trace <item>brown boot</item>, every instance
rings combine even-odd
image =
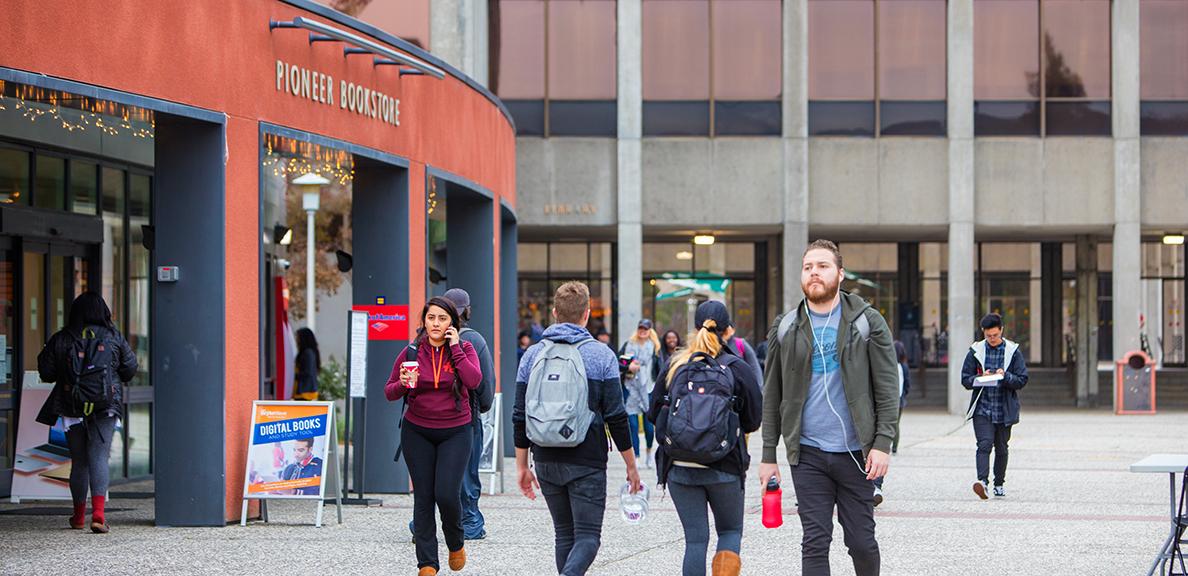
[[[421,567],[418,573],[418,576],[436,576],[437,570],[430,566]]]
[[[739,576],[741,568],[741,561],[740,557],[737,553],[730,551],[720,551],[715,554],[712,563],[712,576]]]
[[[459,571],[465,567],[466,563],[466,556],[465,549],[463,548],[456,551],[449,552],[449,558],[448,565],[452,571]]]

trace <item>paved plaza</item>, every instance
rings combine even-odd
[[[907,411],[902,418],[903,437],[885,484],[886,501],[875,511],[884,575],[1145,574],[1168,529],[1168,475],[1129,473],[1130,464],[1152,453],[1188,453],[1188,411],[1164,412],[1154,416],[1115,416],[1106,411],[1024,409],[1021,423],[1014,428],[1006,498],[980,501],[970,489],[975,478],[973,432],[960,418],[936,411]],[[314,574],[415,574],[414,549],[407,529],[412,507],[411,495],[382,495],[382,508],[346,507],[342,526],[334,523],[333,508],[326,508],[324,528],[314,528],[314,505],[300,502],[276,502],[270,507],[270,521],[215,528],[154,528],[152,498],[113,498],[108,506],[127,510],[109,512],[110,535],[68,530],[66,516],[0,515],[0,532],[6,544],[0,568],[2,574]],[[551,522],[542,497],[529,502],[514,487],[514,460],[507,459],[506,493],[482,497],[489,537],[467,543],[469,562],[461,574],[486,575],[554,574]],[[611,458],[608,509],[601,550],[590,576],[679,574],[683,548],[682,532],[671,500],[654,491],[645,523],[628,527],[617,516],[618,489],[625,475],[621,459]],[[760,446],[758,435],[751,435],[753,461],[747,484],[747,512],[742,550],[743,574],[766,575],[800,574],[800,532],[790,481],[785,482],[785,526],[766,530],[760,523],[759,489],[755,474]],[[853,574],[838,527],[831,556],[834,574]],[[63,503],[27,502],[0,504],[0,511]],[[152,490],[151,482],[113,487],[117,493]],[[655,482],[654,470],[642,470],[645,480]],[[781,462],[781,473],[789,480],[788,468]]]

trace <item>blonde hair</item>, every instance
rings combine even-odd
[[[673,356],[670,362],[670,366],[667,376],[666,389],[670,386],[673,378],[679,368],[689,362],[693,354],[702,352],[712,357],[717,357],[722,348],[722,342],[717,331],[716,322],[712,319],[706,319],[701,328],[687,336],[688,346],[677,351]]]
[[[661,348],[658,336],[654,329],[649,329],[648,339],[654,344],[654,353],[659,353]],[[639,331],[638,329],[630,336],[629,341],[637,345],[643,344],[644,340],[639,338]]]

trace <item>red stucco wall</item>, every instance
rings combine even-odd
[[[227,115],[226,216],[226,507],[228,520],[238,519],[250,420],[250,402],[257,397],[259,378],[259,326],[242,318],[259,318],[258,208],[259,122],[268,122],[357,144],[410,159],[410,309],[416,316],[424,302],[424,198],[425,165],[430,165],[481,184],[495,193],[495,241],[498,261],[500,197],[514,206],[514,133],[508,121],[493,103],[455,77],[399,76],[397,66],[373,66],[370,54],[344,57],[342,42],[309,43],[307,30],[268,29],[269,18],[288,22],[299,15],[343,29],[347,28],[274,0],[237,0],[233,2],[195,2],[191,0],[50,0],[6,4],[0,44],[0,66],[56,77],[215,111]],[[332,76],[334,84],[334,106],[318,103],[276,89],[276,60]],[[343,79],[400,100],[400,127],[340,108],[339,83]],[[496,363],[500,344],[494,343]]]

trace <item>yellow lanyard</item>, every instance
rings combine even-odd
[[[431,346],[431,359],[433,363],[434,371],[434,387],[437,388],[439,383],[440,372],[444,362],[444,345],[439,356],[435,357]]]

